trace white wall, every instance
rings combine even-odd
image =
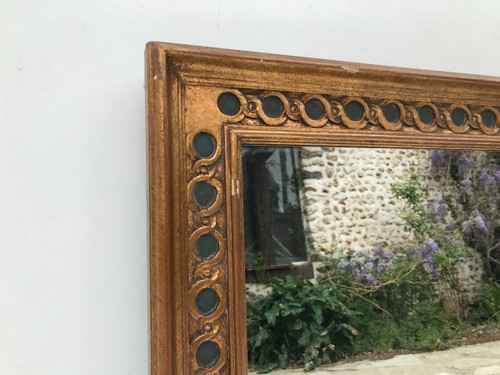
[[[421,0],[417,1],[329,0],[292,1],[288,0],[219,1],[91,0],[80,1],[46,0],[0,0],[0,375],[142,375],[148,372],[145,126],[143,78],[143,52],[146,41],[154,40],[400,66],[500,76],[500,2],[496,0]]]

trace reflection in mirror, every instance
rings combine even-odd
[[[499,216],[500,153],[471,151],[313,147],[298,148],[243,147],[245,259],[247,290],[247,328],[250,371],[301,366],[310,369],[319,366],[338,366],[331,363],[356,355],[370,359],[387,358],[387,351],[395,355],[412,351],[442,350],[461,344],[500,340],[500,225]]]
[[[244,195],[245,229],[245,263],[248,281],[257,281],[259,276],[277,276],[291,273],[290,265],[308,260],[306,249],[300,202],[296,160],[298,151],[290,148],[274,148],[258,147],[245,149],[243,158],[245,189]],[[312,267],[299,267],[303,274],[308,271],[312,277]]]

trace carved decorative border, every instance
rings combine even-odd
[[[216,150],[213,156],[207,159],[199,158],[193,148],[193,141],[195,134],[187,134],[188,158],[188,180],[187,191],[189,197],[193,197],[193,189],[198,182],[207,182],[216,189],[216,198],[210,207],[203,209],[198,208],[192,198],[189,203],[188,231],[189,237],[188,247],[189,271],[189,289],[188,293],[189,309],[189,353],[191,374],[210,374],[227,372],[228,348],[227,281],[226,218],[223,212],[224,202],[224,190],[223,186],[224,174],[223,152],[220,144],[216,145]],[[212,367],[204,368],[199,365],[196,359],[196,354],[200,345],[207,341],[212,341],[218,345],[220,353],[219,357]],[[195,248],[197,240],[204,234],[211,234],[216,240],[218,244],[218,252],[211,260],[202,260],[196,255]],[[196,307],[196,298],[199,292],[206,288],[210,288],[216,292],[219,300],[217,307],[207,316],[200,313]]]
[[[353,130],[371,129],[375,128],[393,132],[402,131],[406,127],[426,133],[443,132],[447,131],[461,134],[479,131],[487,135],[496,135],[499,130],[500,113],[497,108],[490,106],[471,106],[460,104],[439,104],[428,102],[413,103],[392,99],[375,99],[356,97],[333,97],[329,95],[307,94],[285,94],[277,91],[247,92],[243,90],[227,90],[238,98],[241,108],[235,116],[227,116],[231,121],[228,125],[239,122],[244,124],[246,119],[250,119],[253,126],[258,119],[260,125],[273,126],[297,126],[318,128],[328,126],[338,126]],[[199,182],[204,181],[215,187],[217,194],[215,201],[209,208],[199,209],[191,198],[189,205],[188,229],[189,235],[189,266],[192,271],[189,275],[190,355],[192,372],[196,374],[221,373],[226,366],[229,355],[227,351],[228,344],[227,285],[227,265],[225,222],[225,217],[221,210],[224,204],[224,171],[222,146],[218,145],[214,155],[207,159],[200,159],[193,149],[192,145],[195,134],[187,134],[188,156],[188,196],[192,197],[194,186]],[[221,356],[212,368],[201,368],[196,361],[196,352],[200,344],[209,340],[218,344]],[[196,308],[196,297],[203,288],[211,288],[217,293],[219,300],[218,307],[208,316],[201,315]],[[196,257],[195,246],[197,241],[203,234],[211,234],[218,242],[219,250],[216,256],[209,260],[203,260]],[[281,102],[283,110],[279,117],[270,117],[264,111],[263,100],[272,96],[278,98]],[[318,119],[313,119],[307,114],[306,105],[310,100],[318,100],[323,106],[323,115]],[[355,101],[363,108],[363,116],[358,120],[352,120],[348,115],[345,108],[348,104]],[[383,108],[388,105],[396,106],[399,113],[399,120],[391,122],[385,117]],[[458,126],[452,121],[451,112],[457,108],[463,110],[466,116],[466,121],[462,126]],[[493,127],[485,126],[480,113],[485,110],[490,110],[497,117]],[[419,109],[425,106],[431,109],[434,119],[429,123],[425,123],[420,119]]]
[[[356,97],[333,97],[329,95],[307,94],[285,94],[274,91],[264,91],[260,93],[247,93],[243,90],[228,90],[238,97],[241,105],[240,111],[234,116],[227,116],[233,121],[245,122],[245,119],[259,120],[261,125],[274,126],[298,126],[318,128],[328,126],[340,126],[352,130],[358,130],[375,128],[396,132],[408,127],[426,133],[450,131],[461,134],[480,131],[487,135],[496,135],[499,130],[500,113],[497,108],[490,106],[469,106],[461,104],[438,104],[429,102],[411,103],[393,99],[375,99]],[[205,209],[199,209],[192,199],[189,203],[188,231],[189,235],[189,267],[192,271],[189,275],[189,326],[191,369],[193,374],[223,373],[227,365],[229,355],[228,351],[227,278],[226,229],[225,216],[221,210],[224,204],[224,176],[223,153],[221,145],[217,145],[215,154],[207,159],[199,159],[192,145],[195,134],[188,134],[187,138],[189,170],[187,188],[188,196],[192,197],[194,186],[201,181],[207,182],[215,188],[217,193],[216,198],[212,205]],[[212,368],[201,368],[197,362],[196,355],[199,346],[205,341],[213,341],[218,345],[221,355]],[[196,242],[203,234],[211,234],[218,241],[219,252],[210,261],[197,258],[195,251]],[[200,314],[196,307],[196,298],[199,292],[206,288],[212,288],[220,299],[217,308],[207,316]],[[279,117],[267,116],[262,101],[271,96],[278,98],[281,102],[283,110]],[[323,107],[323,115],[317,119],[309,117],[305,105],[311,100],[319,101]],[[362,117],[358,120],[352,120],[346,112],[346,106],[352,102],[357,102],[363,109]],[[396,106],[400,116],[397,121],[390,122],[384,114],[383,108],[388,105]],[[461,126],[457,126],[453,121],[451,113],[456,108],[463,110],[466,116],[466,122]],[[490,110],[497,117],[493,127],[485,126],[480,113],[485,110]],[[429,123],[425,123],[420,119],[419,109],[425,106],[431,109],[434,119]]]
[[[327,126],[336,126],[351,130],[374,129],[393,131],[403,131],[410,129],[426,133],[450,132],[459,134],[478,133],[489,135],[496,135],[500,128],[500,112],[499,108],[487,105],[470,105],[457,103],[410,102],[394,99],[381,99],[343,96],[337,97],[330,95],[285,93],[274,91],[263,91],[257,94],[247,90],[227,90],[238,97],[242,106],[240,112],[233,117],[232,121],[241,121],[245,117],[260,120],[261,124],[271,126],[287,126],[289,120],[314,128],[319,128]],[[263,108],[263,100],[271,96],[279,98],[283,105],[283,111],[279,117],[268,117]],[[324,115],[318,119],[314,119],[308,116],[305,104],[311,100],[317,100],[324,106]],[[349,118],[346,112],[346,106],[352,102],[357,102],[363,107],[364,111],[362,118],[356,121]],[[400,114],[399,119],[395,122],[391,122],[384,116],[383,107],[392,104],[398,107]],[[425,123],[420,119],[419,110],[425,106],[431,109],[434,117],[431,123]],[[467,118],[464,124],[458,125],[454,123],[451,113],[457,109],[462,110]],[[490,128],[484,123],[481,115],[482,111],[491,111],[496,118],[495,124]]]

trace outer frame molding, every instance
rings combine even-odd
[[[242,144],[265,145],[312,145],[500,150],[500,78],[433,72],[215,49],[160,43],[148,43],[146,50],[147,108],[148,124],[150,301],[150,371],[151,375],[212,374],[247,374],[247,366],[244,282],[241,151]],[[212,134],[216,144],[215,153],[206,159],[200,158],[193,148],[193,138],[200,132]],[[226,116],[219,111],[216,99],[224,92],[233,93],[238,100],[240,109],[234,116]],[[199,182],[209,183],[217,194],[208,207],[199,207],[193,197],[195,188]],[[198,293],[209,288],[217,297],[213,310],[202,313],[196,308]],[[212,236],[216,251],[207,258],[199,258],[196,251],[197,242],[205,235]],[[267,116],[261,101],[272,95],[281,101],[283,110],[278,117]],[[355,100],[362,110],[359,119],[348,115],[346,106]],[[493,124],[484,122],[482,114],[486,110],[496,118]],[[310,100],[315,100],[316,114],[310,118],[307,106]],[[206,358],[198,357],[198,348],[211,346]],[[424,121],[418,112],[423,106],[431,116]],[[392,118],[384,113],[388,105],[392,106]],[[462,116],[462,122],[456,120],[456,114]]]

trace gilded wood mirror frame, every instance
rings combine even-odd
[[[243,235],[241,145],[265,145],[288,146],[313,145],[407,148],[437,148],[471,150],[500,150],[500,79],[496,78],[383,67],[339,62],[158,43],[149,43],[146,50],[149,186],[150,320],[150,370],[152,375],[177,374],[247,374],[247,364]],[[206,312],[197,309],[197,295],[207,288],[216,294],[217,304]],[[201,236],[212,241],[210,254],[202,254],[196,249]],[[383,110],[390,104],[401,115],[389,121]],[[363,113],[359,118],[348,114],[351,102]],[[493,123],[483,121],[484,110],[495,115]],[[201,137],[201,146],[194,148],[193,143],[196,136]],[[197,357],[197,351],[208,350],[211,355]],[[423,119],[425,110],[430,117]]]

